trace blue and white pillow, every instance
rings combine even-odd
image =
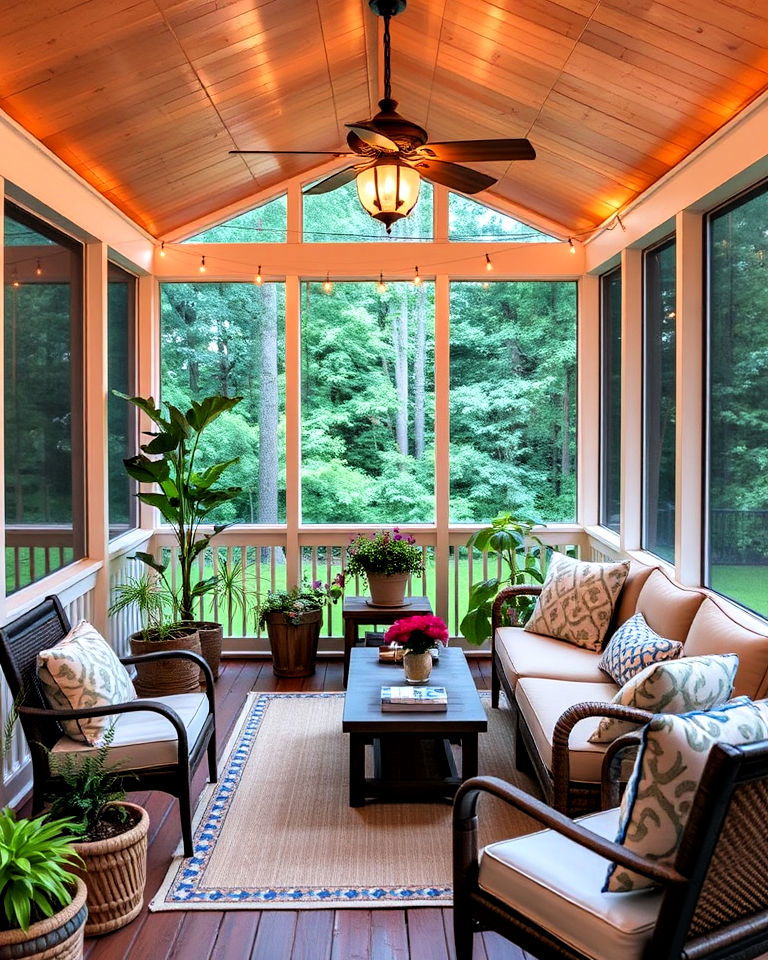
[[[737,745],[768,739],[768,701],[752,702],[746,697],[740,697],[716,709],[679,715],[659,715],[654,717],[644,730],[635,765],[622,801],[616,842],[635,853],[662,864],[673,865],[710,751],[718,743]],[[610,865],[602,892],[626,892],[653,886],[652,881],[616,863]]]
[[[599,668],[610,675],[619,686],[623,686],[630,679],[646,667],[654,663],[678,658],[682,651],[682,643],[659,636],[648,624],[642,614],[638,612],[624,623],[613,635],[598,663]]]

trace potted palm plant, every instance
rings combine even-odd
[[[175,596],[179,620],[199,623],[198,632],[202,630],[203,653],[217,676],[223,633],[221,625],[205,621],[195,621],[195,603],[216,590],[219,579],[217,575],[205,576],[198,575],[196,560],[205,552],[213,537],[228,527],[229,523],[213,524],[211,532],[201,532],[200,527],[206,524],[216,508],[234,499],[241,491],[240,487],[221,485],[220,480],[225,471],[240,459],[236,458],[201,467],[198,458],[201,436],[220,415],[234,408],[243,398],[214,395],[193,403],[186,413],[166,402],[166,415],[152,398],[130,397],[118,394],[139,408],[154,424],[150,442],[141,445],[139,455],[124,460],[125,469],[135,481],[156,486],[156,490],[136,494],[142,502],[157,508],[172,529],[178,544],[179,585]],[[163,577],[169,565],[145,552],[137,552],[135,557]]]
[[[350,575],[361,576],[367,581],[371,595],[370,606],[395,607],[403,605],[406,588],[410,575],[424,573],[422,549],[416,545],[414,537],[401,533],[396,526],[391,532],[387,530],[358,535],[348,544],[346,573]]]

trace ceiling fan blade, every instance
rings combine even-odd
[[[420,156],[432,157],[439,160],[452,161],[533,160],[536,156],[536,151],[527,139],[498,139],[455,141],[438,143],[427,143],[417,151]]]
[[[361,168],[358,166],[350,166],[322,180],[303,191],[303,195],[312,195],[325,194],[343,186],[353,180],[357,175]]]
[[[385,135],[378,132],[373,125],[368,122],[359,122],[361,123],[348,124],[344,125],[350,130],[361,140],[370,146],[384,151],[399,152],[399,145]]]
[[[235,155],[268,155],[272,156],[283,155],[324,155],[338,157],[354,156],[351,152],[313,151],[287,150],[283,151],[279,150],[230,150],[228,154]]]
[[[496,179],[466,167],[459,165],[439,160],[419,160],[411,164],[426,179],[439,183],[453,190],[468,194],[478,193],[496,183]]]

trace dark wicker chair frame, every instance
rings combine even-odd
[[[454,926],[457,960],[471,960],[474,931],[492,928],[540,960],[590,960],[585,955],[478,886],[477,803],[481,794],[490,794],[516,807],[541,823],[593,851],[653,879],[663,890],[656,929],[643,954],[644,960],[749,960],[768,950],[768,837],[764,828],[768,814],[768,740],[738,748],[718,744],[711,752],[673,868],[640,856],[596,834],[511,785],[495,778],[480,777],[465,782],[457,793],[454,805]],[[637,739],[632,734],[612,748],[603,763],[604,778],[615,776],[623,750]]]
[[[209,666],[202,657],[189,651],[163,651],[120,659],[126,665],[153,660],[180,658],[193,659],[205,676],[209,713],[194,749],[190,752],[186,728],[178,714],[169,706],[159,701],[145,700],[103,707],[63,710],[49,708],[37,679],[36,662],[38,652],[54,646],[70,631],[69,621],[58,597],[48,598],[0,630],[0,660],[31,754],[33,777],[32,810],[36,813],[42,809],[46,794],[61,781],[50,774],[48,752],[63,735],[59,720],[123,714],[138,711],[151,711],[164,716],[175,728],[178,739],[178,759],[175,764],[132,771],[128,765],[120,767],[118,774],[125,788],[131,790],[160,790],[178,798],[185,858],[193,855],[191,816],[191,778],[207,753],[209,781],[217,782],[214,679]]]
[[[557,810],[572,816],[600,809],[601,784],[571,780],[570,767],[569,739],[574,726],[581,720],[591,717],[613,717],[641,724],[648,723],[651,713],[635,708],[601,702],[587,702],[575,704],[563,713],[557,722],[553,734],[551,771],[541,758],[526,723],[517,706],[514,691],[507,677],[496,646],[496,629],[503,625],[505,612],[511,626],[520,626],[514,607],[508,605],[510,600],[520,595],[539,596],[541,585],[527,585],[509,586],[498,593],[492,606],[492,707],[498,707],[500,691],[504,689],[514,719],[517,763],[523,767],[527,756],[547,802]]]

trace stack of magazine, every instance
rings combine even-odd
[[[448,703],[446,687],[418,686],[381,686],[381,709],[385,712],[430,712],[446,711]]]

